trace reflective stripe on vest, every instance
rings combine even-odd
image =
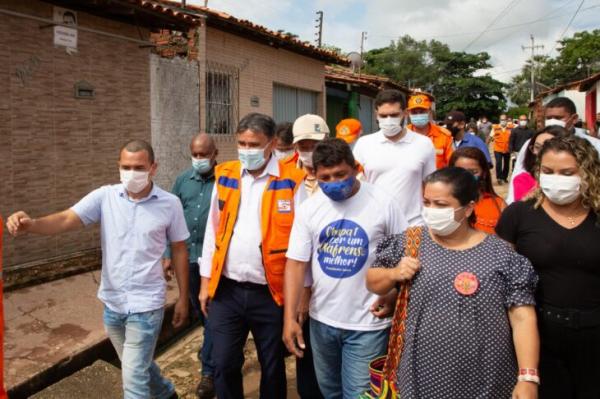
[[[277,304],[283,305],[283,276],[286,259],[285,255],[287,248],[295,211],[294,196],[298,188],[303,181],[305,173],[297,168],[293,164],[279,161],[279,167],[280,177],[269,176],[261,203],[261,250],[266,279],[272,295]],[[228,250],[239,210],[241,191],[241,165],[239,161],[231,161],[217,166],[215,171],[217,195],[220,213],[215,238],[215,250],[212,261],[212,268],[209,286],[209,295],[212,299],[215,295],[226,259]]]

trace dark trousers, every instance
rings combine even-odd
[[[499,180],[507,180],[508,178],[510,163],[510,153],[506,153],[494,152],[495,159],[496,163],[495,165],[496,173],[496,178],[499,182]]]
[[[208,318],[205,318],[202,312],[199,299],[200,281],[199,267],[198,263],[193,262],[189,264],[189,289],[190,315],[192,319],[192,323],[199,319],[204,327],[204,334],[203,345],[199,350],[197,356],[201,363],[202,367],[201,375],[213,377],[214,373],[214,363],[211,356],[213,343],[210,331]]]
[[[540,399],[595,399],[600,398],[600,326],[588,328],[575,329],[545,320],[540,320],[539,325],[541,342],[540,359],[540,374],[541,382],[539,394]]]
[[[323,399],[323,396],[320,391],[317,380],[313,361],[312,348],[310,340],[310,323],[307,319],[302,326],[304,340],[306,346],[303,358],[297,358],[296,365],[297,391],[301,399]]]
[[[244,361],[243,351],[249,332],[252,332],[261,368],[260,399],[286,399],[286,379],[282,336],[283,322],[283,309],[275,303],[267,286],[249,283],[239,283],[221,276],[218,290],[209,307],[210,328],[213,339],[213,350],[212,355],[215,365],[215,386],[218,399],[243,399],[243,389],[242,368]]]

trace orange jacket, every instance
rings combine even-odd
[[[507,127],[503,128],[499,125],[493,125],[494,152],[509,153],[509,144],[511,132],[511,129]]]
[[[453,139],[451,133],[446,129],[430,122],[429,125],[429,130],[428,137],[431,139],[435,149],[436,155],[436,164],[437,170],[448,166],[453,152]],[[408,124],[408,130],[416,131],[413,124]]]
[[[476,204],[474,210],[476,218],[476,222],[474,228],[478,230],[483,231],[489,234],[495,234],[495,229],[502,212],[506,206],[505,200],[498,196],[493,196],[490,194],[482,194],[479,200]]]
[[[274,300],[279,305],[283,305],[283,282],[287,248],[295,211],[294,196],[298,188],[303,182],[305,173],[292,165],[279,161],[280,177],[269,176],[266,189],[263,194],[261,204],[261,249],[267,282]],[[219,224],[216,230],[215,243],[215,250],[212,261],[212,269],[209,287],[209,295],[212,299],[216,292],[225,262],[230,242],[238,215],[241,193],[241,165],[239,161],[230,161],[217,166],[215,172],[216,186],[220,212],[219,217]]]

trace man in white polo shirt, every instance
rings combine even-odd
[[[288,349],[298,357],[303,357],[306,348],[301,327],[297,319],[297,309],[304,281],[305,272],[310,263],[313,280],[313,293],[310,306],[310,335],[317,378],[322,395],[327,399],[356,398],[369,387],[368,362],[376,357],[385,353],[389,334],[390,318],[381,318],[388,313],[384,308],[393,308],[393,303],[366,290],[365,274],[374,259],[373,255],[378,241],[385,235],[401,233],[408,225],[395,201],[378,187],[357,180],[358,169],[348,144],[340,139],[326,139],[316,146],[313,157],[316,176],[321,189],[301,204],[296,213],[289,242],[285,272],[285,285],[284,341]]]
[[[366,181],[374,184],[390,194],[399,205],[410,225],[418,225],[423,223],[421,216],[422,200],[422,182],[425,177],[436,170],[435,159],[435,150],[430,139],[405,128],[403,123],[406,117],[403,107],[404,98],[398,90],[384,90],[379,93],[374,101],[380,130],[373,134],[361,137],[354,148],[354,155],[356,159],[363,167]]]

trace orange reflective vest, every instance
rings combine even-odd
[[[476,218],[476,222],[474,226],[475,229],[491,234],[495,234],[495,228],[502,213],[502,211],[507,207],[505,202],[500,196],[493,196],[488,193],[483,193],[475,206],[474,211]]]
[[[440,169],[448,166],[453,152],[453,139],[451,133],[446,129],[430,122],[429,125],[429,130],[428,137],[431,139],[435,149],[436,157],[436,168]],[[409,130],[416,131],[412,123],[407,126]]]
[[[294,196],[298,188],[303,182],[305,173],[294,165],[280,161],[279,166],[280,177],[269,176],[261,203],[261,250],[266,279],[273,298],[278,305],[283,305],[283,282],[287,248],[295,211]],[[209,297],[214,298],[224,266],[237,217],[241,198],[241,163],[236,160],[218,165],[215,170],[216,185],[219,208],[219,223],[216,230],[215,243],[215,250],[212,261],[212,270],[209,285]]]
[[[499,125],[493,125],[494,152],[505,153],[509,153],[509,142],[511,133],[511,129],[507,127],[503,128]]]

